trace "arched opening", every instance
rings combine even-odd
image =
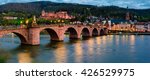
[[[51,42],[49,41],[58,41],[59,39],[59,38],[57,34],[53,29],[47,28],[45,29],[43,29],[40,33],[40,44],[46,44]]]
[[[95,27],[92,32],[92,36],[98,36],[98,31]]]
[[[90,33],[88,29],[86,28],[85,27],[82,31],[81,35],[83,36],[81,37],[90,37]]]
[[[104,28],[100,30],[100,35],[102,36],[103,35],[107,35],[108,33],[108,29],[106,28]]]
[[[27,42],[26,38],[22,35],[18,33],[14,32],[13,33],[18,36],[21,41],[21,44],[27,44]]]
[[[0,41],[0,48],[1,46],[0,50],[2,48],[11,49],[15,48],[21,44],[27,44],[27,38],[26,40],[25,36],[21,35],[20,33],[14,32],[9,32],[11,33],[7,33],[1,36]]]
[[[69,28],[65,31],[65,35],[71,39],[78,39],[78,35],[76,30],[73,28]]]
[[[105,33],[104,29],[101,29],[100,32],[100,36],[104,35]]]

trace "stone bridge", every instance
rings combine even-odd
[[[21,28],[10,30],[0,30],[0,37],[2,37],[7,34],[12,33],[16,34],[19,38],[21,40],[21,44],[35,45],[39,45],[40,43],[40,32],[44,30],[46,30],[49,34],[51,38],[49,39],[56,41],[62,41],[64,40],[64,36],[67,31],[69,33],[69,37],[72,39],[80,39],[82,37],[89,37],[102,35],[106,35],[108,31],[106,28],[96,27],[91,26],[77,25],[61,25],[63,26],[57,25],[37,25],[37,26],[26,28]]]

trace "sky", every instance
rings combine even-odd
[[[24,2],[22,3],[26,2],[41,1],[47,1],[58,2],[63,3],[61,2],[66,3],[73,3],[86,4],[100,6],[108,6],[113,5],[122,7],[126,8],[128,5],[129,8],[140,9],[145,9],[150,8],[150,0],[0,0],[0,4],[3,4],[15,2],[22,2],[20,3]]]

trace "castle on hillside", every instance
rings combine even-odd
[[[65,11],[55,12],[46,12],[43,10],[41,14],[41,18],[48,19],[73,19],[74,17],[70,15]]]

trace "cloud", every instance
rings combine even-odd
[[[102,5],[106,6],[113,5],[123,7],[127,7],[128,6],[130,8],[142,9],[145,8],[150,8],[150,0],[0,0],[0,2],[1,4],[13,2],[25,2],[40,1],[50,1],[57,2],[72,3],[86,4],[93,5],[102,6]]]

